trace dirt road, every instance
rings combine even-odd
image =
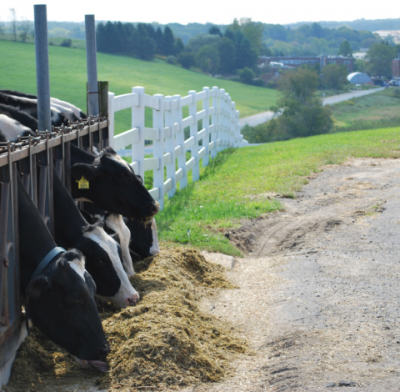
[[[400,391],[400,160],[356,159],[342,166],[329,166],[313,178],[296,199],[282,199],[287,210],[249,223],[229,234],[230,239],[248,253],[247,258],[234,260],[228,257],[209,255],[210,259],[231,267],[230,278],[240,287],[236,290],[223,292],[203,304],[211,313],[231,322],[250,343],[252,355],[242,357],[234,362],[235,374],[219,384],[198,386],[195,392],[208,391],[332,391],[346,389],[353,391]]]

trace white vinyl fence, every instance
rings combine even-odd
[[[235,110],[235,104],[229,95],[224,89],[204,87],[202,92],[189,91],[189,95],[185,97],[178,95],[165,97],[159,93],[152,96],[145,94],[145,87],[133,87],[132,93],[117,96],[113,93],[109,92],[109,136],[110,144],[113,148],[126,156],[126,151],[132,158],[131,168],[144,179],[144,172],[153,170],[153,187],[150,192],[153,198],[159,202],[161,210],[164,206],[164,195],[168,194],[169,198],[174,197],[178,182],[181,190],[188,185],[188,172],[192,169],[192,179],[196,182],[199,178],[199,163],[201,158],[204,167],[209,164],[209,157],[214,158],[220,150],[230,147],[241,147],[247,144],[240,132],[239,117],[239,111]],[[132,128],[125,132],[114,136],[114,113],[128,108],[132,109]],[[153,112],[152,128],[145,127],[145,107],[151,108]],[[190,126],[190,135],[185,141],[184,130]],[[187,105],[189,116],[183,119],[183,109]],[[197,104],[201,100],[203,110],[197,111]],[[190,159],[186,160],[186,151],[190,151]],[[198,130],[198,123],[201,119],[201,131]],[[152,141],[152,145],[146,145],[144,141]],[[129,146],[132,150],[120,151]],[[166,167],[166,181],[164,177],[164,167]],[[153,156],[145,159],[145,155]]]

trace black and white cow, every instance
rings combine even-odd
[[[0,92],[0,104],[11,106],[20,111],[22,111],[37,119],[38,118],[37,105],[37,99],[24,97],[15,95],[5,94]],[[75,115],[73,110],[65,106],[63,106],[58,103],[50,102],[51,110],[51,119],[52,125],[56,126],[60,126],[69,122],[75,122],[79,120],[79,117]]]
[[[0,113],[0,142],[4,142],[8,140],[12,141],[16,141],[18,138],[18,136],[26,136],[30,134],[34,135],[30,128],[24,125],[19,121],[12,118],[7,115]]]
[[[51,97],[50,100],[50,106],[54,106],[59,108],[57,109],[64,108],[71,110],[77,118],[86,119],[87,117],[85,113],[80,109],[74,105],[68,102],[60,100],[56,98]],[[28,94],[11,90],[0,90],[0,94],[11,95],[13,96],[25,98],[37,100],[37,96],[30,94]]]
[[[101,224],[89,225],[80,212],[71,196],[54,171],[53,178],[54,210],[55,232],[55,239],[58,244],[65,248],[74,248],[78,249],[85,255],[86,261],[86,268],[92,276],[97,286],[96,294],[102,299],[113,302],[116,306],[122,308],[133,305],[139,300],[139,295],[132,286],[122,264],[122,256],[121,249],[117,242],[109,235],[104,230]]]
[[[144,186],[140,177],[136,175],[128,163],[121,159],[115,151],[110,147],[103,149],[98,156],[86,152],[71,144],[71,174],[73,178],[72,185],[72,195],[75,200],[92,202],[102,209],[120,215],[133,217],[140,220],[150,221],[159,210],[159,204],[152,197],[148,191]],[[83,178],[89,181],[89,189],[79,189],[78,181]]]
[[[0,104],[0,115],[4,115],[10,118],[15,120],[24,126],[29,128],[32,132],[36,132],[38,128],[38,123],[36,119],[24,112],[22,112],[16,109],[11,106]],[[22,130],[23,134],[19,136],[26,136]]]
[[[18,215],[20,246],[20,278],[27,316],[49,339],[76,357],[81,364],[91,366],[105,371],[109,368],[104,361],[111,349],[107,343],[94,299],[96,286],[91,276],[85,269],[85,260],[81,252],[74,249],[55,255],[45,267],[37,274],[37,268],[43,259],[57,246],[41,217],[22,184],[18,178]],[[38,276],[32,279],[35,274]]]

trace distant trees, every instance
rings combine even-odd
[[[19,35],[21,42],[26,42],[28,35],[31,35],[33,31],[33,27],[32,22],[31,22],[27,20],[24,20],[20,22],[18,26]]]
[[[332,128],[333,122],[331,116],[329,106],[323,107],[320,99],[314,95],[319,85],[319,80],[318,75],[315,71],[305,68],[300,68],[295,71],[287,72],[281,79],[279,83],[279,88],[281,92],[281,97],[273,109],[278,117],[266,123],[264,127],[257,127],[256,134],[252,136],[261,142],[280,140],[285,140],[296,137],[303,137],[327,133]]]
[[[330,64],[325,66],[322,70],[322,79],[323,83],[327,88],[336,89],[342,89],[345,84],[347,83],[347,79],[348,71],[346,66],[335,64]]]
[[[10,13],[11,23],[12,33],[14,37],[14,40],[16,43],[17,39],[17,19],[16,12],[14,8],[10,8]]]
[[[182,66],[182,67],[186,69],[190,69],[192,66],[196,65],[196,59],[193,53],[189,52],[182,52],[178,57],[178,61]]]
[[[396,57],[397,53],[395,48],[390,46],[384,43],[375,43],[370,48],[367,53],[367,59],[369,60],[368,67],[369,71],[374,75],[379,77],[391,75],[391,66],[392,60]]]
[[[338,55],[341,55],[347,57],[352,57],[353,54],[352,49],[350,43],[346,40],[340,44],[339,52],[338,50]]]
[[[155,54],[160,54],[166,56],[179,54],[176,51],[181,51],[183,43],[180,40],[176,41],[172,31],[167,25],[163,32],[159,26],[156,31],[152,24],[138,23],[136,26],[130,23],[112,22],[108,22],[104,24],[102,23],[97,25],[97,44],[99,52],[117,54],[121,54],[140,58],[144,60],[150,60],[154,58]]]

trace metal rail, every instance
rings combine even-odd
[[[20,341],[21,324],[23,320],[23,315],[21,309],[21,298],[19,272],[19,252],[17,174],[21,176],[24,185],[50,231],[54,233],[52,183],[53,166],[69,190],[71,189],[70,170],[71,160],[70,143],[77,138],[77,144],[87,150],[92,151],[93,146],[100,149],[108,145],[108,127],[109,123],[107,117],[96,116],[89,119],[58,128],[54,128],[51,132],[37,132],[35,136],[24,137],[15,142],[0,143],[0,369],[12,358]]]

